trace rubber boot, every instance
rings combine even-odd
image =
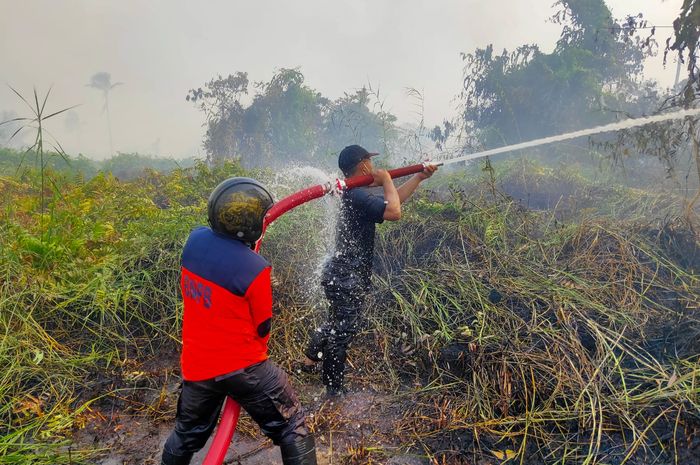
[[[283,444],[280,446],[283,463],[285,465],[317,465],[317,462],[315,448],[315,443],[313,435],[310,432],[307,436],[300,438],[289,444]]]
[[[175,455],[168,452],[164,450],[162,456],[161,465],[189,465],[191,461],[193,454],[188,454],[180,456],[181,455]]]

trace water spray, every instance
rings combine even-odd
[[[611,132],[638,127],[650,124],[681,119],[688,117],[700,115],[700,108],[698,108],[639,118],[632,118],[618,122],[587,129],[575,131],[559,135],[547,137],[525,142],[493,149],[482,151],[442,161],[443,166],[460,162],[464,162],[488,156],[540,146],[598,134],[607,132]]]
[[[392,179],[419,173],[425,170],[428,165],[440,166],[469,161],[489,156],[568,140],[602,133],[634,128],[654,123],[669,121],[700,115],[700,108],[640,118],[633,118],[618,122],[568,133],[478,152],[442,161],[420,163],[387,171]],[[364,175],[325,183],[309,187],[286,197],[273,205],[264,217],[263,234],[269,225],[282,215],[300,205],[332,193],[339,194],[346,190],[371,185],[374,181],[373,175]],[[221,419],[211,445],[202,465],[221,465],[224,459],[236,428],[240,412],[240,406],[231,398],[227,396],[222,411]],[[258,251],[262,242],[262,237],[256,244],[255,250]],[[497,297],[499,301],[501,296],[493,289]]]

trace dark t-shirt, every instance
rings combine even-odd
[[[375,228],[376,223],[382,223],[386,205],[384,196],[372,194],[369,188],[356,188],[345,191],[342,196],[336,234],[336,244],[335,253],[326,264],[323,276],[323,284],[350,289],[369,288],[374,250]]]

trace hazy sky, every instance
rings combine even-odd
[[[545,51],[552,50],[560,29],[549,21],[554,0],[351,0],[245,1],[113,0],[0,0],[0,111],[28,112],[4,83],[30,94],[33,84],[40,92],[54,84],[49,106],[54,109],[81,104],[68,118],[56,118],[47,124],[69,153],[79,152],[99,158],[108,154],[109,146],[101,93],[84,85],[98,71],[110,72],[113,82],[125,83],[114,90],[110,103],[115,151],[132,151],[180,157],[201,153],[203,116],[184,99],[188,89],[200,86],[215,75],[247,70],[251,81],[266,80],[280,67],[300,67],[309,85],[332,99],[369,83],[378,89],[387,109],[399,117],[400,122],[417,122],[416,101],[406,96],[406,88],[413,87],[424,93],[424,115],[428,125],[437,123],[453,112],[455,94],[459,93],[462,75],[461,53],[493,43],[496,49],[512,48],[524,43],[537,43]],[[642,11],[651,24],[670,25],[680,9],[681,0],[608,0],[615,17]],[[675,59],[664,70],[660,55],[647,64],[647,74],[668,86],[675,77]],[[668,28],[656,32],[661,45],[672,32]]]

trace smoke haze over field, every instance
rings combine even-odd
[[[561,28],[547,21],[552,13],[552,0],[483,2],[479,1],[370,1],[240,2],[124,1],[116,2],[31,0],[22,2],[3,0],[0,4],[0,54],[3,64],[0,75],[0,113],[25,115],[27,111],[4,82],[27,94],[35,84],[40,92],[54,84],[50,110],[77,104],[82,105],[48,126],[69,152],[102,158],[110,151],[101,91],[85,86],[96,72],[110,72],[112,81],[125,83],[112,90],[109,101],[115,151],[148,153],[181,157],[201,153],[203,115],[184,99],[188,89],[200,86],[215,75],[247,70],[252,81],[268,80],[276,69],[300,67],[309,86],[333,99],[369,83],[385,98],[385,109],[397,115],[400,123],[417,122],[416,101],[406,96],[407,86],[424,92],[426,124],[435,124],[453,113],[453,98],[460,90],[463,65],[459,54],[493,43],[496,50],[537,42],[545,52],[552,49]],[[680,10],[681,0],[608,0],[615,18],[642,11],[650,24],[669,26]],[[647,75],[669,86],[675,77],[675,56],[664,69],[659,55],[647,64]],[[656,36],[661,45],[671,33],[670,29],[658,29]]]

